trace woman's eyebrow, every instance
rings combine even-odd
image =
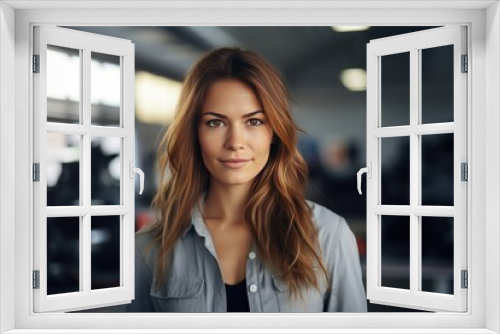
[[[204,112],[202,116],[208,115],[212,115],[223,119],[227,119],[227,117],[226,115],[213,112]],[[246,114],[243,115],[242,118],[247,118],[260,113],[264,114],[265,113],[261,110],[260,110]]]

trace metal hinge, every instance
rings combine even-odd
[[[40,73],[40,55],[33,55],[33,73]]]
[[[461,73],[468,73],[468,56],[466,55],[461,55]]]
[[[468,164],[466,163],[461,163],[461,181],[468,181]]]
[[[39,182],[40,170],[40,164],[38,163],[34,163],[33,166],[33,181]]]
[[[468,288],[468,271],[466,270],[461,270],[461,288],[464,289]]]
[[[39,289],[40,287],[40,271],[38,270],[34,270],[33,273],[33,289]]]

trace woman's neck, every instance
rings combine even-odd
[[[203,214],[203,218],[219,222],[222,224],[240,224],[244,222],[243,212],[244,214],[244,208],[248,198],[249,186],[245,185],[232,186],[228,186],[212,183],[209,189],[205,200]]]

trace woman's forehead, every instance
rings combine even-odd
[[[258,98],[252,88],[243,82],[235,80],[226,80],[222,81],[217,81],[210,86],[203,102],[202,109],[203,112],[211,111],[218,113],[222,113],[235,116],[246,114],[253,111],[262,110],[262,108]]]

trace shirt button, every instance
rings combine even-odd
[[[255,293],[257,290],[257,286],[255,284],[251,284],[249,288],[250,292]]]
[[[255,259],[256,255],[255,252],[251,251],[253,252],[248,253],[250,254],[248,255],[251,260]]]

